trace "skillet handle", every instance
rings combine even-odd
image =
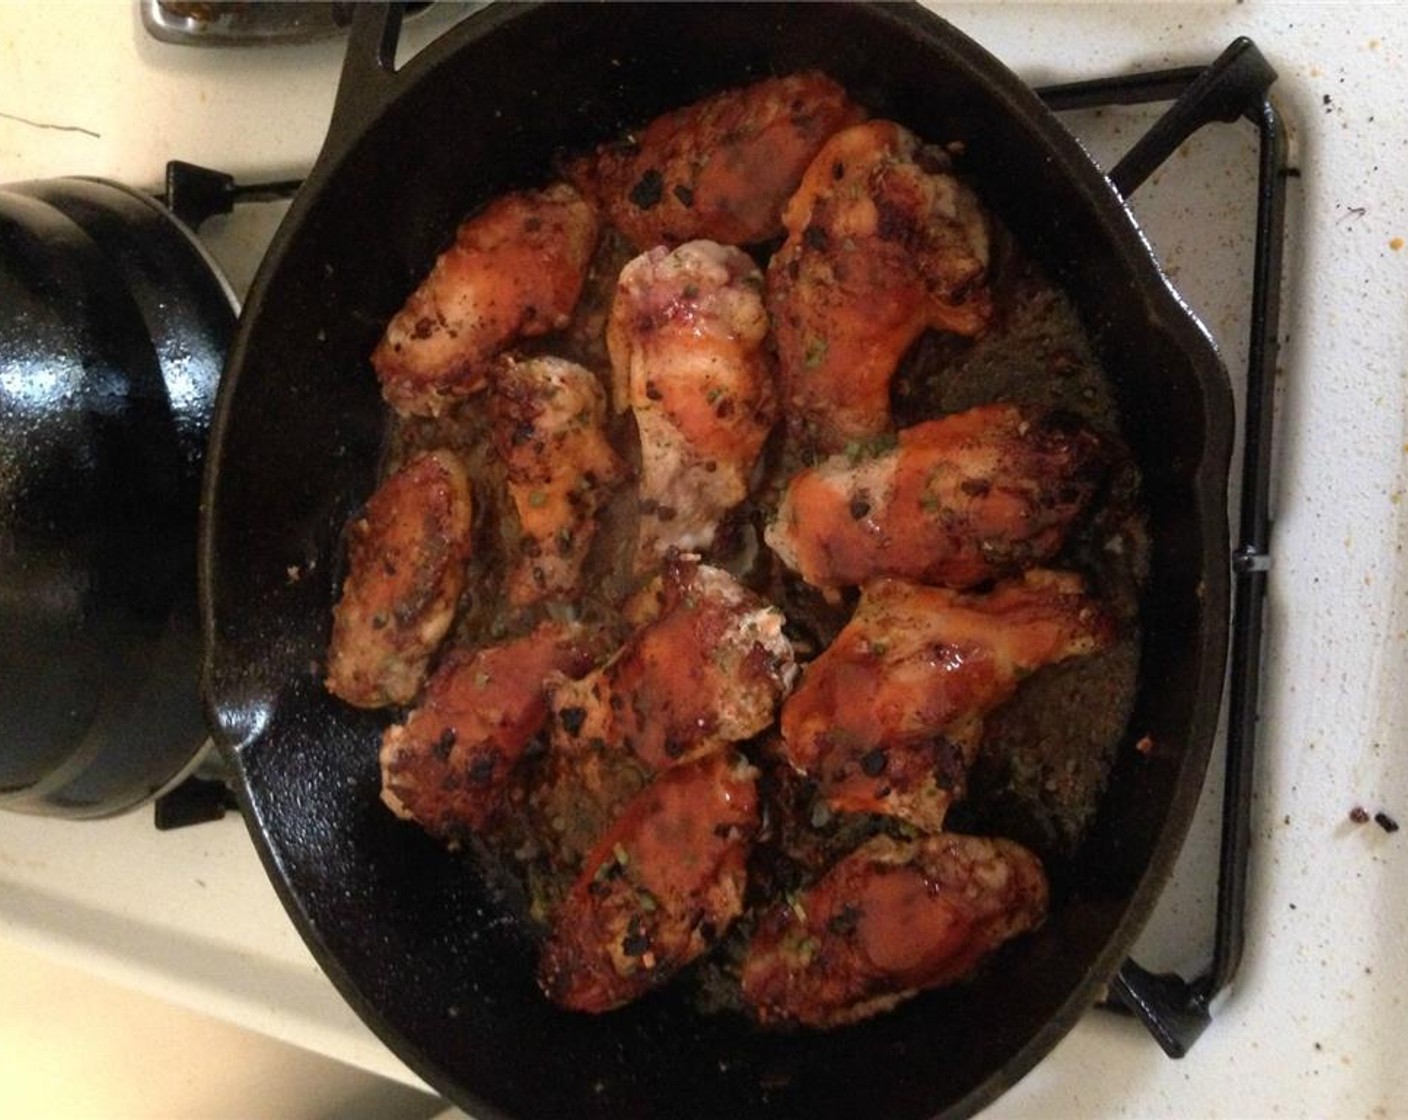
[[[340,146],[342,142],[360,134],[364,126],[378,114],[389,98],[396,76],[395,62],[402,21],[403,4],[379,0],[355,5],[346,52],[341,71],[325,148]]]

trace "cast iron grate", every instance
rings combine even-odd
[[[1270,560],[1270,480],[1272,456],[1274,375],[1277,361],[1286,185],[1290,170],[1285,129],[1269,93],[1278,75],[1252,41],[1240,37],[1211,64],[1084,81],[1041,89],[1036,92],[1056,111],[1171,101],[1172,105],[1107,175],[1126,199],[1194,133],[1209,125],[1249,120],[1259,132],[1257,205],[1243,440],[1242,483],[1237,541],[1232,554],[1233,592],[1227,733],[1216,912],[1210,965],[1194,978],[1148,971],[1131,958],[1116,973],[1104,1006],[1136,1015],[1170,1057],[1182,1058],[1211,1021],[1211,1002],[1232,981],[1243,955],[1251,805],[1257,739],[1265,596]],[[194,229],[212,216],[230,213],[236,203],[290,197],[300,181],[237,185],[231,176],[174,160],[167,168],[167,206]],[[157,800],[156,827],[169,829],[216,819],[235,806],[228,787],[217,778],[196,777]]]
[[[1194,133],[1213,123],[1251,122],[1258,132],[1259,164],[1243,440],[1242,485],[1236,542],[1230,559],[1233,579],[1227,734],[1216,913],[1209,967],[1190,980],[1173,973],[1154,973],[1128,959],[1112,980],[1106,1006],[1136,1015],[1170,1057],[1182,1058],[1211,1021],[1211,1002],[1233,979],[1243,956],[1251,815],[1263,649],[1265,594],[1270,564],[1270,484],[1287,179],[1296,173],[1289,167],[1287,133],[1270,93],[1278,74],[1251,40],[1239,37],[1212,64],[1072,83],[1037,91],[1053,110],[1065,110],[1168,101],[1174,102],[1107,175],[1126,199]]]

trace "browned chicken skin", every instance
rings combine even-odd
[[[1039,925],[1046,915],[1049,886],[1038,858],[1015,842],[949,833],[906,842],[878,836],[841,861],[794,901],[777,904],[763,919],[748,948],[741,977],[745,999],[763,1024],[792,1022],[823,1028],[849,1023],[884,1011],[922,990],[949,984],[965,977],[1004,942]]]
[[[371,358],[386,400],[402,415],[439,415],[455,400],[483,389],[491,360],[517,338],[541,335],[566,326],[581,290],[599,230],[594,209],[569,184],[557,183],[541,191],[524,191],[503,196],[461,224],[453,245],[439,256],[431,272],[392,319]]]
[[[815,778],[833,809],[898,816],[927,831],[939,831],[951,802],[962,795],[966,773],[973,760],[984,716],[1014,693],[1020,680],[1043,666],[1095,652],[1113,641],[1113,625],[1074,574],[1035,569],[984,594],[968,594],[885,579],[866,585],[852,619],[832,643],[808,668],[781,713],[782,752],[794,769]]]
[[[890,381],[903,354],[924,330],[932,328],[969,336],[980,334],[993,318],[992,301],[985,282],[989,256],[987,224],[976,197],[948,171],[944,152],[926,147],[909,131],[890,121],[870,121],[839,132],[818,153],[783,215],[788,238],[768,269],[768,306],[773,313],[783,390],[793,431],[809,446],[836,452],[849,441],[871,438],[890,429]]]
[[[463,464],[449,451],[435,451],[416,456],[383,483],[366,504],[364,513],[349,526],[349,564],[340,599],[333,611],[333,629],[329,648],[326,687],[346,702],[367,708],[409,703],[418,692],[434,652],[450,628],[465,581],[465,565],[470,553],[471,489]]]
[[[399,817],[415,820],[431,834],[445,840],[456,840],[485,829],[506,805],[510,781],[525,749],[547,720],[548,706],[544,683],[550,674],[580,675],[593,665],[593,651],[578,626],[547,622],[527,636],[493,648],[451,650],[428,682],[423,700],[403,724],[392,725],[384,735],[381,749],[382,799]]]
[[[606,395],[594,374],[579,365],[551,356],[519,360],[506,357],[495,371],[491,406],[495,446],[507,469],[508,488],[521,528],[520,551],[507,577],[507,594],[513,605],[527,605],[546,598],[575,596],[580,590],[581,568],[596,532],[596,514],[614,486],[625,476],[626,468],[609,444],[605,431]]]
[[[636,604],[637,629],[608,663],[577,681],[562,681],[551,688],[551,743],[542,778],[532,793],[532,808],[555,864],[571,867],[592,844],[628,799],[659,772],[758,734],[774,722],[779,705],[796,676],[792,646],[781,632],[783,615],[720,570],[678,558],[669,561],[649,603]]]
[[[580,1011],[601,1012],[616,1008],[665,982],[680,968],[709,949],[742,910],[747,858],[759,826],[756,771],[731,749],[723,748],[663,773],[631,801],[593,849],[555,918],[540,960],[539,978],[544,991],[558,1004]]]
[[[627,751],[652,773],[723,742],[736,742],[752,737],[769,726],[796,673],[791,645],[782,632],[783,616],[724,571],[679,558],[667,564],[661,585],[658,617],[639,628],[608,664],[578,681],[568,681],[553,689],[554,748],[570,753],[597,739]]]
[[[739,249],[697,240],[672,251],[656,248],[630,262],[621,273],[606,335],[613,365],[615,406],[632,408],[639,432],[641,451],[641,523],[637,568],[646,571],[672,547],[692,552],[711,546],[719,520],[747,496],[750,477],[777,414],[772,359],[766,345],[768,320],[762,297],[762,276],[751,259]]]
[[[726,91],[658,117],[629,143],[608,145],[567,165],[566,174],[639,249],[703,239],[738,245],[766,240],[781,232],[780,211],[818,149],[831,134],[864,116],[839,85],[821,73],[807,72]]]
[[[822,588],[858,586],[880,575],[963,589],[1052,557],[1062,545],[1067,527],[1090,502],[1103,475],[1103,448],[1098,436],[1074,421],[995,403],[901,430],[896,448],[870,457],[836,455],[792,477],[766,538],[773,550],[809,583]]]

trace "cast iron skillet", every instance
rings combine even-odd
[[[1161,276],[1119,196],[1031,92],[986,53],[937,18],[910,6],[616,5],[492,6],[392,73],[396,19],[366,10],[355,27],[330,137],[254,284],[221,389],[209,462],[201,555],[209,716],[240,782],[246,818],[278,890],[321,964],[372,1027],[425,1079],[477,1117],[923,1117],[967,1115],[990,1102],[1056,1044],[1122,961],[1165,879],[1197,799],[1218,711],[1227,625],[1226,475],[1233,412],[1226,376],[1208,341]],[[1125,434],[1144,475],[1155,557],[1143,615],[1146,631],[1137,704],[1100,819],[1075,864],[1070,895],[1041,931],[974,984],[921,997],[890,1015],[831,1034],[761,1035],[731,1017],[701,1017],[668,991],[604,1018],[559,1012],[534,989],[531,939],[501,909],[497,887],[378,805],[376,750],[385,716],[354,711],[327,696],[320,683],[341,526],[373,487],[387,418],[367,358],[384,324],[445,244],[462,214],[504,190],[542,182],[554,150],[577,150],[719,87],[814,65],[829,71],[876,113],[897,118],[928,139],[965,141],[963,167],[984,199],[1070,292],[1113,383]],[[1131,746],[1146,733],[1158,746],[1147,758]]]

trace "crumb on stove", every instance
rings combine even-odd
[[[1374,821],[1387,833],[1391,834],[1398,831],[1400,826],[1396,820],[1387,813],[1381,810],[1374,814]]]
[[[1362,806],[1356,805],[1349,811],[1349,819],[1356,824],[1362,824],[1367,823],[1370,819],[1370,815]]]

